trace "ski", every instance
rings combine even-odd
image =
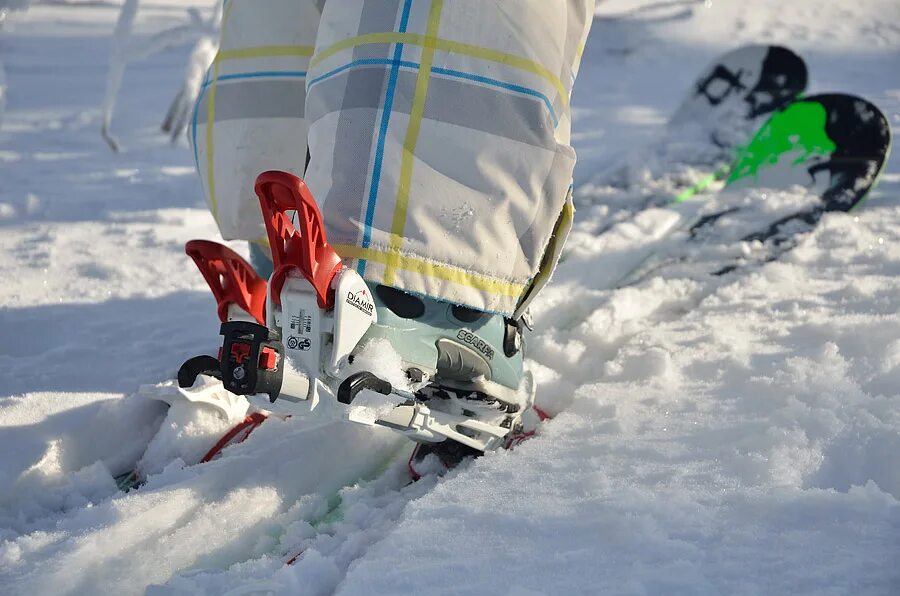
[[[655,273],[700,258],[697,246],[722,241],[747,245],[750,249],[747,254],[722,262],[715,259],[699,267],[713,275],[723,275],[745,266],[773,261],[795,246],[802,236],[813,229],[827,212],[850,212],[861,205],[875,186],[887,160],[891,147],[890,126],[884,114],[868,100],[849,94],[830,93],[809,96],[794,102],[772,115],[746,146],[740,149],[715,211],[701,208],[683,218],[664,243],[670,246],[682,242],[685,254],[672,254],[659,248],[616,282],[616,287],[633,285]],[[762,224],[754,218],[740,223],[749,198],[767,199],[767,194],[803,191],[808,204],[776,214],[772,221]]]
[[[771,114],[801,96],[807,87],[808,73],[804,60],[789,48],[775,45],[747,45],[732,50],[713,60],[694,81],[687,95],[670,117],[658,139],[596,176],[579,193],[579,203],[591,205],[601,203],[614,206],[621,217],[651,207],[658,207],[686,201],[708,190],[720,188],[729,175],[734,161],[735,150],[747,142]]]
[[[888,120],[871,102],[851,94],[830,93],[809,96],[791,103],[771,115],[752,138],[737,151],[724,189],[717,192],[708,191],[694,200],[669,203],[662,208],[648,208],[601,229],[574,230],[570,237],[566,272],[556,272],[556,278],[566,278],[568,272],[590,267],[590,287],[583,290],[588,294],[633,286],[656,276],[701,279],[708,276],[722,276],[733,270],[776,260],[796,245],[828,212],[849,211],[859,207],[876,184],[892,147]],[[552,326],[568,330],[585,320],[603,298],[599,295],[577,300]]]

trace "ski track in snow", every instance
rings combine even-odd
[[[113,128],[126,150],[113,156],[99,135],[99,112],[115,6],[38,6],[10,18],[0,36],[9,104],[0,134],[0,435],[0,592],[14,594],[431,593],[584,594],[900,594],[900,587],[900,283],[900,157],[894,155],[864,208],[852,214],[831,214],[780,261],[714,279],[690,274],[705,261],[740,257],[753,249],[728,241],[754,222],[749,217],[688,252],[689,262],[623,290],[605,290],[610,270],[639,251],[671,212],[656,209],[631,220],[616,212],[631,198],[666,192],[641,154],[701,68],[718,53],[743,42],[787,43],[808,60],[812,91],[853,91],[874,101],[900,133],[900,7],[889,0],[851,4],[610,0],[599,5],[573,100],[578,212],[568,258],[534,308],[538,326],[528,345],[539,385],[538,403],[557,417],[514,451],[490,454],[445,476],[407,484],[407,446],[391,434],[339,422],[337,406],[325,406],[310,423],[267,421],[242,445],[207,465],[182,467],[217,436],[225,422],[205,413],[182,421],[164,420],[160,405],[132,395],[139,384],[171,379],[178,363],[219,343],[212,299],[181,247],[191,237],[216,238],[215,224],[204,208],[187,146],[170,147],[156,129],[178,85],[189,47],[170,50],[129,67]],[[128,468],[160,425],[178,443],[158,445],[148,485],[128,495],[118,494],[111,476]],[[710,208],[757,201],[750,215],[774,214],[809,199],[799,192],[708,198]],[[184,2],[168,0],[143,7],[137,23],[143,35],[184,19]],[[600,174],[629,150],[633,195],[611,193]],[[340,515],[331,512],[337,490],[377,462],[385,469],[376,478],[342,488]],[[294,566],[284,560],[303,551]]]

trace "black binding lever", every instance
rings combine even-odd
[[[194,384],[198,375],[202,374],[212,376],[221,380],[220,360],[212,356],[202,355],[191,358],[184,363],[180,368],[177,376],[179,387],[184,388],[191,388]]]
[[[340,384],[337,394],[337,398],[339,402],[347,405],[351,404],[359,392],[366,389],[371,390],[384,395],[390,395],[393,391],[393,387],[389,382],[382,379],[370,372],[362,371],[349,376]]]

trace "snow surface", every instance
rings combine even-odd
[[[12,594],[486,593],[509,594],[899,594],[900,577],[900,157],[894,156],[866,206],[853,214],[831,214],[782,260],[715,278],[696,274],[706,261],[751,254],[755,248],[728,241],[739,233],[725,228],[680,266],[626,289],[608,290],[611,267],[640,253],[674,214],[657,208],[631,220],[620,213],[629,197],[610,191],[602,173],[653,139],[698,72],[717,54],[740,43],[787,43],[808,60],[812,91],[851,91],[873,100],[900,133],[900,7],[895,0],[710,2],[613,0],[599,5],[574,98],[578,215],[567,258],[534,309],[538,325],[529,343],[541,406],[558,416],[516,450],[490,454],[446,475],[407,484],[408,445],[391,434],[341,422],[339,406],[324,404],[313,421],[271,420],[213,463],[183,467],[224,424],[207,414],[174,420],[159,403],[135,395],[138,385],[171,379],[179,362],[218,344],[218,324],[210,295],[181,248],[190,238],[217,238],[184,143],[172,147],[157,128],[180,84],[191,46],[170,49],[129,66],[113,126],[125,152],[112,155],[99,135],[103,89],[117,7],[103,2],[37,6],[7,18],[0,42],[8,86],[7,109],[0,133],[0,541],[0,592]],[[118,493],[112,475],[128,470],[160,427],[166,436],[186,439],[183,452],[154,451],[148,485],[130,494]],[[750,204],[761,219],[811,199],[799,191],[706,197],[709,207]],[[135,29],[146,36],[184,20],[187,2],[167,0],[142,6]],[[663,192],[651,175],[653,164],[631,158],[633,196]],[[351,482],[376,462],[384,469],[371,481]]]

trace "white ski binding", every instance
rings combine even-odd
[[[200,241],[189,242],[187,251],[195,261],[218,299],[224,342],[218,358],[200,356],[187,361],[179,373],[179,385],[190,388],[199,373],[219,377],[227,391],[244,396],[267,394],[271,403],[278,399],[297,405],[308,402],[310,411],[318,403],[320,384],[348,406],[362,389],[397,397],[398,405],[374,421],[357,415],[351,409],[347,418],[356,423],[388,427],[419,442],[439,442],[450,439],[482,452],[501,445],[512,429],[471,418],[434,410],[410,391],[395,388],[369,371],[346,376],[349,356],[377,317],[373,297],[365,281],[355,271],[344,266],[339,255],[328,245],[320,212],[304,181],[288,173],[269,171],[258,176],[255,189],[258,196],[275,267],[267,285],[246,262],[230,250],[215,243]]]

